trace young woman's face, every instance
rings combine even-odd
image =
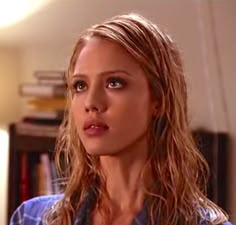
[[[82,49],[77,59],[72,80],[74,93],[72,101],[72,111],[79,137],[87,152],[92,155],[115,155],[131,149],[136,149],[142,145],[147,147],[147,134],[149,125],[154,109],[154,103],[151,102],[151,98],[147,80],[144,73],[136,61],[119,45],[109,41],[97,38],[91,38]]]

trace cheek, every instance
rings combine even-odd
[[[149,100],[146,98],[138,98],[137,100],[137,97],[135,99],[131,101],[123,102],[123,108],[121,105],[117,108],[116,113],[116,114],[119,119],[117,119],[117,123],[121,123],[122,125],[123,126],[130,130],[130,129],[134,129],[138,127],[142,127],[142,129],[146,129],[151,118],[150,107]]]
[[[77,110],[75,109],[77,109],[76,106],[74,98],[71,103],[71,110],[73,118],[76,119]]]
[[[71,110],[73,118],[76,124],[76,126],[77,126],[80,120],[81,111],[81,107],[79,105],[78,100],[77,102],[75,98],[74,98],[71,103]]]

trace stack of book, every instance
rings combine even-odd
[[[27,112],[23,119],[16,124],[17,132],[21,134],[41,136],[55,137],[57,134],[60,123],[61,124],[63,117],[66,104],[66,90],[65,71],[35,71],[34,76],[36,79],[36,83],[25,83],[21,84],[19,88],[19,92],[21,96],[27,98]]]

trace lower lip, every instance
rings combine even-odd
[[[106,131],[107,133],[108,128],[102,127],[97,127],[95,128],[89,128],[85,130],[85,133],[89,136],[100,136],[104,134]]]

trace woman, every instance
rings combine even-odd
[[[56,161],[66,184],[62,195],[56,195],[36,198],[28,201],[20,206],[12,217],[11,224],[27,224],[106,225],[134,225],[221,224],[230,224],[221,209],[204,196],[208,169],[205,161],[199,153],[194,144],[189,127],[187,117],[187,93],[182,63],[178,49],[168,35],[160,31],[158,27],[140,15],[130,14],[115,17],[101,24],[93,26],[84,32],[80,37],[75,47],[70,63],[67,80],[68,84],[68,92],[69,112],[64,121],[58,139],[56,149]]]

